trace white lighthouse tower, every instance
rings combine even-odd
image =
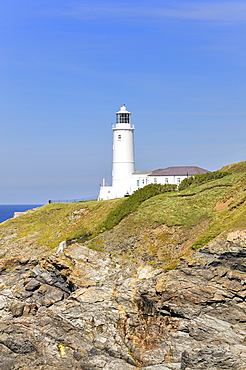
[[[135,169],[134,148],[134,127],[131,123],[131,113],[127,110],[124,104],[116,114],[116,124],[112,125],[113,135],[113,156],[112,179],[112,185],[116,192],[121,196],[131,193],[131,189],[129,187],[129,179],[132,178]]]
[[[101,185],[98,199],[109,199],[121,197],[132,194],[132,177],[135,169],[134,146],[134,125],[131,124],[131,112],[128,111],[124,104],[117,113],[116,111],[116,123],[112,125],[113,135],[113,154],[112,177],[112,186],[105,186],[105,180],[103,180],[103,184]]]

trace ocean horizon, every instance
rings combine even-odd
[[[19,204],[15,205],[11,204],[12,205],[0,205],[0,223],[4,222],[5,221],[14,217],[14,213],[17,212],[24,212],[28,210],[43,206],[43,204]]]

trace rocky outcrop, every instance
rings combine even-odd
[[[72,244],[59,256],[48,254],[40,260],[29,259],[22,256],[1,264],[0,287],[0,369],[76,369],[91,370],[101,369],[183,370],[206,369],[212,370],[227,369],[242,370],[246,368],[246,243],[246,232],[238,231],[223,237],[201,249],[188,258],[182,260],[177,269],[164,272],[161,267],[155,268],[150,265],[140,265],[130,260],[116,257],[111,254],[89,249],[84,245]]]
[[[27,212],[14,212],[14,216],[12,217],[16,218],[25,214]]]

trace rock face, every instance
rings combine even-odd
[[[101,252],[92,250],[83,245],[73,244],[66,249],[64,254],[57,256],[51,254],[40,260],[19,258],[2,265],[0,280],[0,368],[4,370],[13,369],[80,369],[87,370],[106,369],[127,370],[133,369],[156,370],[188,370],[201,369],[212,370],[227,369],[242,370],[246,368],[246,233],[241,231],[229,234],[194,253],[189,259],[183,259],[176,270],[165,272],[160,268],[154,268],[147,264],[140,266],[129,261]]]
[[[14,212],[14,216],[13,217],[15,218],[23,215],[24,214],[26,213],[24,212]]]

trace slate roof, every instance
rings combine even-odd
[[[159,169],[155,170],[150,174],[147,176],[190,176],[198,174],[203,174],[211,171],[209,171],[196,166],[176,166],[174,167],[168,167],[164,169]]]
[[[134,171],[133,174],[134,175],[149,174],[153,172],[151,171]]]

